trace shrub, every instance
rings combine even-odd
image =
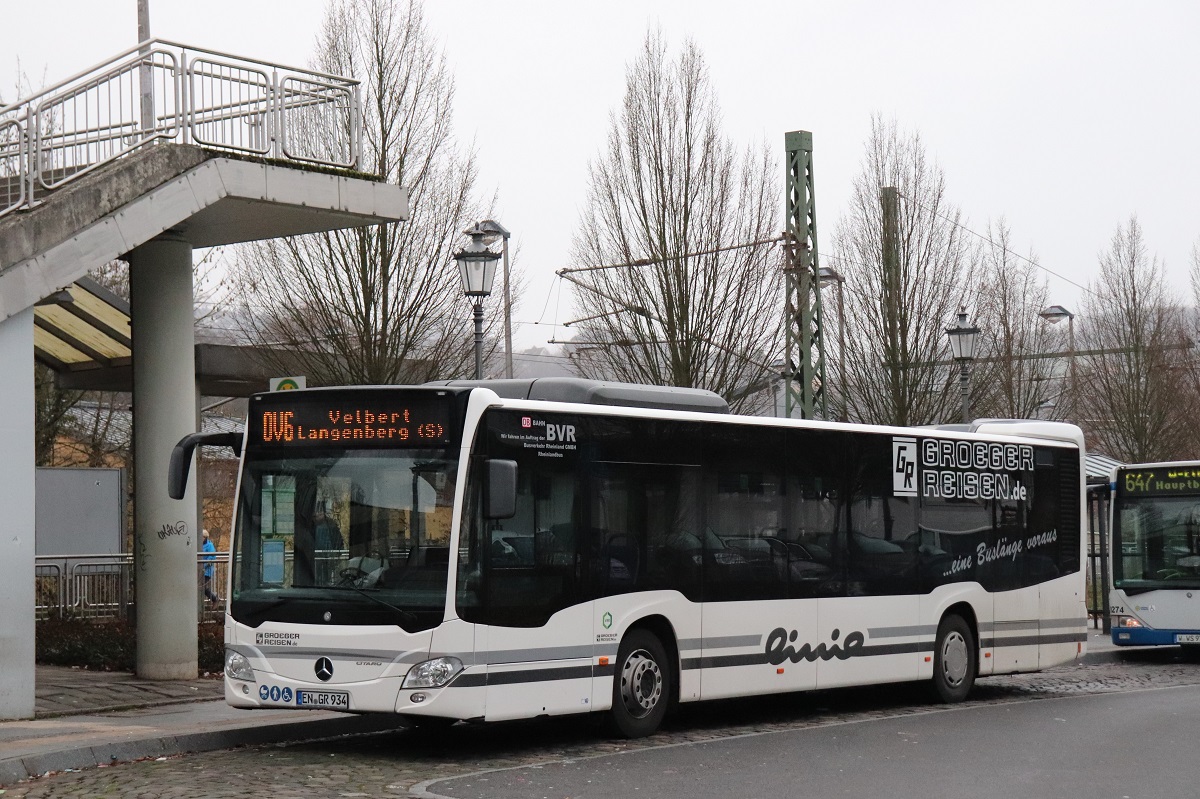
[[[224,625],[223,622],[199,624],[198,659],[198,666],[200,673],[221,674],[224,667]]]
[[[107,671],[133,671],[136,663],[136,632],[134,627],[124,620],[68,619],[39,620],[36,633],[36,662],[51,665],[70,666]]]
[[[69,618],[43,620],[37,623],[36,638],[36,659],[38,663],[82,668],[105,671],[136,671],[136,628],[125,620],[100,620]],[[198,668],[200,673],[220,673],[223,668],[224,647],[223,640],[223,623],[200,623],[198,627]]]

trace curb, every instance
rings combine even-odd
[[[1182,656],[1179,646],[1120,646],[1110,645],[1096,651],[1088,651],[1079,662],[1085,664],[1117,663],[1148,659],[1152,660],[1177,659]]]
[[[200,696],[188,698],[168,698],[156,701],[118,703],[110,705],[89,706],[85,709],[68,709],[36,712],[35,719],[52,719],[83,715],[91,715],[115,712],[122,712],[135,710],[152,709],[169,706],[204,703],[220,700],[218,696]]]
[[[0,786],[9,786],[20,781],[58,771],[89,768],[121,761],[128,761],[267,744],[304,741],[391,731],[403,728],[404,720],[392,715],[372,715],[317,720],[299,723],[290,721],[216,732],[188,733],[148,739],[110,742],[59,751],[0,760]]]

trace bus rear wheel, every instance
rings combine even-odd
[[[935,645],[933,682],[937,694],[941,701],[948,703],[960,702],[966,699],[973,685],[976,676],[978,651],[969,625],[960,615],[950,615],[943,619],[939,626]]]
[[[619,648],[614,677],[611,717],[612,724],[620,735],[629,738],[639,738],[653,734],[659,727],[665,715],[672,691],[673,672],[667,658],[666,650],[657,636],[647,630],[634,629],[625,636]]]

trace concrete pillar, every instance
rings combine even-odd
[[[199,531],[194,477],[182,502],[167,496],[167,471],[171,450],[181,437],[195,431],[197,414],[193,316],[192,249],[191,244],[164,234],[129,253],[132,332],[134,447],[134,560],[137,616],[137,675],[150,679],[194,679],[197,673],[197,555]]]
[[[35,706],[35,476],[33,326],[33,309],[29,308],[0,322],[0,495],[0,598],[5,609],[0,620],[0,719],[33,718]]]

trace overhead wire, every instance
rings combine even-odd
[[[960,222],[925,205],[919,201],[898,191],[898,195],[919,208],[935,216],[976,237],[994,247],[999,246],[1000,250],[1078,288],[1088,294],[1095,294],[1091,289],[1029,258],[996,243],[991,237],[981,234]]]

